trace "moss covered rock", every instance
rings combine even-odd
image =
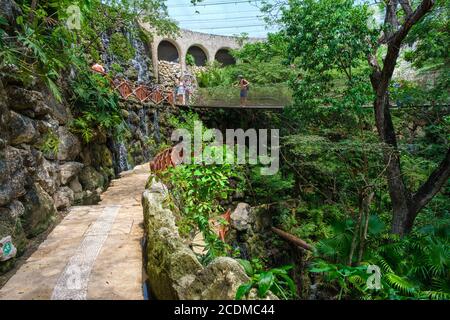
[[[96,170],[91,166],[88,166],[84,167],[79,176],[79,180],[84,190],[90,190],[92,191],[102,187],[102,189],[105,187],[106,183],[104,176]]]
[[[170,210],[163,207],[162,205],[166,192],[165,186],[152,180],[149,184],[149,189],[143,193],[144,221],[147,237],[147,247],[146,251],[147,259],[146,269],[153,293],[158,299],[234,299],[238,287],[249,280],[242,267],[237,261],[231,258],[223,257],[215,259],[206,267],[202,266],[194,253],[185,243],[181,237],[175,224],[175,216]]]
[[[25,209],[22,219],[24,229],[28,237],[32,237],[46,230],[55,217],[57,211],[54,205],[52,197],[46,193],[44,189],[38,183],[34,183],[23,198],[21,199]]]

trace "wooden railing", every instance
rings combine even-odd
[[[127,99],[133,96],[141,102],[145,102],[150,101],[157,105],[163,103],[174,105],[174,91],[161,89],[161,87],[157,85],[150,85],[152,86],[144,85],[136,85],[129,81],[125,80],[120,80],[116,79],[111,82],[113,86],[120,94],[122,98]]]
[[[104,73],[103,67],[97,66],[92,66],[92,71],[101,75],[107,78],[113,88],[118,91],[120,95],[123,99],[127,99],[131,97],[135,97],[137,99],[141,102],[145,102],[150,101],[157,105],[163,103],[174,105],[175,101],[174,96],[174,92],[171,90],[165,90],[160,86],[155,84],[149,85],[138,85],[130,81],[118,78],[112,79],[105,71]]]

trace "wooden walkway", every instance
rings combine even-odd
[[[248,109],[257,109],[276,110],[280,110],[284,109],[284,106],[278,106],[258,105],[238,106],[232,106],[234,105],[228,106],[208,106],[197,105],[193,105],[188,107],[199,109],[239,109],[243,110]]]

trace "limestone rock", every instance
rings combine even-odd
[[[74,162],[67,162],[61,165],[60,164],[59,171],[60,181],[62,185],[67,185],[74,176],[78,175],[84,166],[82,163]]]
[[[10,121],[9,125],[10,131],[10,141],[11,145],[18,145],[24,143],[31,143],[37,138],[38,134],[36,130],[34,125],[33,120],[25,116],[19,114],[11,110],[10,115]]]
[[[79,180],[81,184],[85,190],[90,190],[92,191],[97,189],[98,188],[103,188],[105,184],[104,176],[97,171],[91,166],[87,166],[82,169],[82,170],[79,176]]]
[[[49,195],[53,195],[56,191],[57,187],[59,187],[60,183],[58,176],[58,170],[56,164],[53,162],[51,162],[44,158],[42,162],[36,171],[36,180]]]
[[[12,147],[8,147],[0,151],[0,206],[7,204],[13,200],[23,196],[26,192],[25,188],[26,178],[23,162],[20,151],[17,149]]]
[[[82,191],[82,186],[79,181],[78,177],[76,177],[70,182],[69,187],[75,194],[81,193],[83,190]]]
[[[168,188],[151,178],[148,184],[149,189],[144,192],[142,200],[144,211],[144,224],[147,236],[147,274],[152,285],[152,289],[157,299],[234,299],[236,292],[240,285],[250,280],[242,267],[236,260],[226,257],[215,258],[206,268],[202,266],[194,253],[180,236],[175,221],[175,215],[169,210],[162,207],[165,192]]]
[[[98,163],[100,166],[111,167],[113,166],[113,162],[112,158],[113,158],[111,151],[105,146],[107,145],[97,145],[97,147],[93,151],[95,157],[99,160]]]
[[[8,128],[10,119],[10,112],[7,105],[6,93],[4,89],[2,82],[0,78],[0,150],[6,147],[7,142],[9,139],[9,132]]]
[[[43,92],[44,99],[44,103],[52,110],[52,117],[57,120],[60,125],[65,125],[69,123],[72,119],[72,115],[69,106],[56,100],[54,96],[49,90],[49,89],[45,87],[40,90]]]
[[[65,209],[69,207],[73,204],[74,200],[74,192],[68,187],[62,187],[54,194],[53,198],[55,207],[59,210],[61,209]]]
[[[60,126],[58,130],[59,141],[59,145],[57,159],[65,161],[72,161],[77,158],[81,151],[81,144],[78,138],[73,134],[65,127]]]
[[[129,112],[129,116],[128,118],[131,123],[135,125],[139,125],[140,121],[140,118],[139,117],[135,112],[131,111]]]
[[[131,66],[125,72],[124,76],[128,79],[132,81],[134,81],[138,80],[138,72],[135,67]]]
[[[44,135],[50,132],[57,132],[59,127],[59,125],[57,121],[52,118],[48,118],[50,119],[42,120],[37,120],[36,123],[36,128],[41,135]]]
[[[84,205],[92,205],[96,204],[101,200],[100,198],[100,194],[95,191],[85,190],[87,191],[83,191],[82,197],[82,201]]]
[[[23,226],[26,233],[29,237],[35,236],[36,235],[47,229],[53,218],[56,213],[56,209],[53,203],[53,200],[38,183],[34,183],[31,188],[22,199],[25,209],[23,216]]]
[[[36,91],[24,89],[23,87],[9,87],[8,93],[9,105],[11,109],[19,112],[23,112],[30,111],[36,116],[41,116],[52,113],[51,108],[47,106],[44,102],[44,98],[41,92]]]
[[[20,7],[14,2],[16,1],[8,0],[3,0],[1,1],[0,2],[0,15],[4,16],[8,21],[10,25],[15,26],[16,24],[16,17],[21,14],[21,12]]]
[[[236,208],[232,213],[230,217],[231,219],[231,226],[236,229],[240,231],[243,231],[249,229],[254,222],[254,218],[250,213],[250,209],[251,211],[250,205],[246,203],[239,203]]]
[[[20,201],[14,200],[16,201],[11,202],[8,208],[10,211],[10,213],[9,213],[12,218],[15,219],[22,216],[24,214],[25,210],[24,206],[23,205]]]
[[[186,295],[191,299],[212,300],[234,300],[236,292],[240,285],[249,281],[249,279],[239,262],[229,257],[220,257],[215,259],[201,272],[197,276],[187,289],[188,290]]]

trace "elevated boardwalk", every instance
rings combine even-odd
[[[254,105],[242,106],[236,105],[224,106],[220,106],[214,105],[216,106],[210,105],[212,106],[197,105],[193,105],[191,106],[179,106],[182,107],[186,107],[204,109],[243,109],[241,110],[250,109],[254,109],[277,110],[281,110],[285,107],[283,106],[279,106],[259,105]]]

